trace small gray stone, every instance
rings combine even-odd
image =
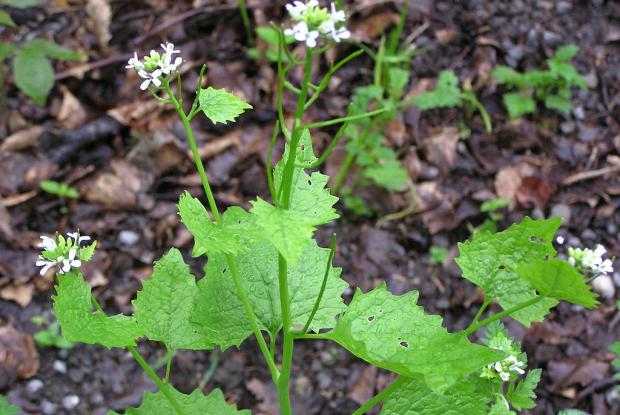
[[[536,208],[532,210],[531,214],[534,219],[544,219],[545,217],[544,213],[540,208]]]
[[[578,106],[573,109],[573,115],[579,120],[583,120],[585,117],[585,112],[582,106]]]
[[[40,406],[43,413],[43,414],[48,415],[52,415],[56,413],[57,409],[57,405],[47,400],[43,400]]]
[[[561,130],[563,134],[570,134],[574,131],[575,131],[576,126],[574,122],[572,121],[565,121],[560,124],[560,130]]]
[[[80,398],[76,395],[67,395],[69,396],[65,396],[62,400],[62,405],[65,409],[70,410],[72,410],[76,408],[80,402]]]
[[[587,229],[583,231],[580,236],[583,240],[593,241],[597,239],[597,235],[594,231],[590,229]]]
[[[548,44],[558,44],[562,42],[562,36],[554,32],[548,31],[544,31],[543,34],[543,41]]]
[[[128,246],[132,246],[136,244],[140,239],[140,235],[137,233],[133,231],[128,230],[124,230],[119,233],[118,239],[121,244]]]
[[[92,396],[90,400],[91,402],[92,403],[96,405],[100,405],[104,403],[104,397],[99,391]]]
[[[592,287],[595,292],[599,293],[602,297],[607,298],[614,298],[615,296],[616,288],[613,281],[611,277],[607,275],[602,275],[592,280]]]
[[[64,374],[67,372],[67,366],[65,362],[60,360],[55,360],[53,363],[53,368],[56,372]]]
[[[572,9],[572,5],[571,2],[565,1],[560,1],[556,4],[555,9],[556,7],[556,12],[562,14],[567,12],[571,10]]]
[[[615,234],[618,232],[618,228],[616,224],[612,223],[608,223],[606,227],[607,232],[610,234]]]
[[[570,223],[571,215],[571,211],[569,206],[565,204],[557,204],[552,207],[551,212],[550,212],[552,217],[559,217],[563,218],[563,225],[566,226]]]
[[[31,394],[34,394],[38,392],[44,385],[42,381],[38,379],[32,379],[27,383],[26,388],[27,392]]]

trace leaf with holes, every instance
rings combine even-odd
[[[102,313],[93,311],[91,289],[86,283],[80,273],[72,273],[65,275],[58,275],[58,285],[56,285],[56,295],[52,297],[54,312],[61,326],[63,337],[68,341],[102,345],[108,348],[118,347],[123,348],[136,345],[135,340],[143,336],[143,332],[134,318],[122,315],[106,316]]]
[[[360,358],[374,365],[397,373],[404,376],[424,381],[428,386],[434,389],[451,384],[469,374],[503,358],[504,353],[469,342],[467,338],[460,334],[452,334],[442,327],[442,317],[425,315],[423,307],[417,306],[418,292],[413,291],[401,296],[392,295],[383,284],[368,293],[357,291],[351,303],[338,320],[335,328],[327,336]]]
[[[545,259],[555,256],[556,252],[552,245],[553,238],[561,223],[561,218],[556,218],[545,220],[533,220],[527,217],[519,224],[515,224],[501,232],[493,234],[485,232],[476,233],[472,240],[458,244],[460,256],[455,260],[463,272],[463,277],[469,280],[484,290],[486,297],[497,301],[504,309],[508,309],[532,299],[536,294],[530,285],[517,275],[517,267],[528,262]],[[541,321],[551,308],[557,304],[556,299],[544,299],[539,302],[513,314],[512,317],[528,327],[532,321]]]
[[[326,187],[330,177],[314,171],[311,175],[304,171],[305,167],[311,165],[317,160],[312,147],[312,139],[307,129],[303,131],[296,154],[296,167],[293,174],[290,209],[302,215],[311,225],[316,226],[327,223],[338,218],[338,214],[333,207],[338,200]],[[285,165],[290,151],[287,143],[282,159],[276,165],[274,172],[274,181],[276,189],[280,188],[282,182]]]
[[[591,287],[585,282],[585,278],[573,267],[568,262],[558,259],[553,259],[545,260],[540,259],[527,263],[519,264],[516,269],[516,273],[541,295],[555,298],[559,300],[567,301],[588,308],[592,308],[599,304],[596,300],[597,295],[591,291]]]
[[[252,106],[237,96],[228,92],[223,89],[208,88],[199,90],[199,100],[200,108],[209,119],[215,124],[219,122],[226,124],[230,121],[233,121],[246,110],[252,108]]]
[[[202,391],[196,389],[191,394],[187,395],[177,391],[174,387],[167,385],[168,390],[179,404],[185,415],[204,415],[208,414],[227,415],[251,415],[251,411],[247,410],[238,410],[235,405],[229,405],[220,389],[213,390],[210,394],[205,396]],[[142,405],[137,408],[129,408],[125,411],[125,415],[165,415],[176,414],[177,412],[162,390],[155,393],[147,392],[144,396]],[[118,413],[110,411],[107,415],[119,415]]]
[[[252,330],[237,293],[226,258],[219,253],[210,258],[205,270],[205,277],[197,283],[199,292],[196,298],[193,319],[202,335],[206,338],[215,342],[223,349],[233,346],[238,346],[251,334]],[[278,279],[278,257],[276,248],[265,238],[258,238],[249,245],[247,250],[235,258],[240,279],[249,299],[261,329],[275,336],[282,326],[282,321]],[[314,240],[309,240],[303,248],[303,254],[295,265],[288,264],[288,285],[293,325],[301,328],[307,321],[320,290],[329,257],[329,249],[319,248]],[[341,269],[330,267],[325,293],[310,327],[315,333],[322,329],[332,328],[335,323],[335,317],[346,308],[341,296],[348,284],[339,278]]]
[[[138,291],[136,300],[133,301],[134,309],[134,317],[142,329],[144,333],[149,339],[163,342],[169,350],[186,349],[202,350],[211,348],[209,342],[197,335],[189,319],[193,308],[194,299],[197,293],[196,281],[194,276],[190,273],[189,267],[183,260],[181,253],[176,249],[172,249],[155,264],[153,275],[143,283],[142,290]]]

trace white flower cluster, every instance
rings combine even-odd
[[[35,265],[43,268],[40,271],[40,275],[44,275],[52,267],[60,266],[59,273],[64,274],[68,272],[73,268],[78,268],[82,265],[82,261],[80,260],[78,255],[82,242],[86,242],[92,239],[88,236],[80,236],[79,232],[68,233],[66,239],[60,236],[58,241],[47,236],[41,236],[41,243],[37,246],[43,249],[43,253],[38,258]],[[55,260],[49,258],[55,256]]]
[[[521,368],[525,367],[525,363],[519,361],[517,357],[513,355],[509,355],[506,359],[487,366],[488,369],[496,372],[502,380],[505,382],[510,380],[511,372],[514,372],[518,374],[524,374],[524,370]]]
[[[285,35],[292,36],[298,41],[305,42],[307,46],[312,48],[317,45],[317,41],[321,35],[332,39],[337,42],[349,38],[351,34],[344,25],[346,18],[344,11],[337,10],[335,4],[331,2],[331,11],[325,8],[320,8],[317,0],[310,0],[305,3],[301,1],[295,1],[291,4],[287,4],[286,7],[293,21],[297,22],[293,27],[285,30]]]
[[[568,252],[569,256],[568,260],[571,265],[577,268],[590,271],[594,273],[594,276],[606,275],[613,272],[613,265],[612,260],[608,259],[603,260],[603,255],[608,251],[600,244],[595,247],[595,250],[568,247]]]
[[[176,57],[173,62],[173,55],[181,52],[175,49],[173,43],[160,44],[164,52],[160,53],[152,49],[149,55],[145,56],[142,62],[134,51],[134,56],[128,62],[127,69],[133,69],[137,71],[139,76],[144,79],[140,87],[141,90],[146,90],[151,84],[155,87],[160,87],[162,83],[161,77],[173,73],[181,65],[183,61],[181,57]]]

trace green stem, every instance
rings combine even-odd
[[[238,5],[242,20],[246,33],[248,45],[252,46],[254,44],[254,40],[250,22],[249,15],[247,7],[245,0],[239,0]]]
[[[330,253],[328,258],[326,267],[321,287],[313,308],[310,314],[306,323],[301,331],[303,333],[307,332],[316,313],[319,307],[326,288],[328,278],[336,248],[336,235],[334,234],[331,241],[330,248]]]
[[[270,145],[268,149],[266,160],[266,173],[268,185],[269,190],[273,201],[276,202],[276,192],[273,175],[272,168],[272,158],[273,152],[278,135],[280,131],[280,122],[276,121],[271,139]]]
[[[355,411],[354,411],[352,415],[362,415],[364,414],[373,408],[378,404],[383,401],[397,389],[404,382],[404,378],[399,378],[392,383],[376,395]]]
[[[143,358],[140,354],[135,347],[128,347],[128,349],[136,361],[150,378],[156,384],[158,388],[164,395],[168,400],[178,415],[185,415],[185,413],[174,396],[171,391],[162,381],[148,364]]]
[[[213,376],[218,366],[219,362],[219,353],[218,349],[213,349],[210,354],[210,365],[200,382],[198,386],[198,389],[202,390],[211,379]]]
[[[330,333],[307,333],[297,332],[292,334],[295,339],[300,339],[319,340],[331,340]]]
[[[347,156],[340,168],[335,179],[334,184],[332,187],[332,194],[337,195],[339,191],[341,186],[346,178],[348,171],[355,161],[356,157],[354,153],[347,153]]]
[[[283,325],[283,346],[282,365],[279,379],[276,383],[277,391],[282,415],[291,415],[292,413],[289,390],[289,381],[291,372],[293,347],[294,338],[291,331],[292,327],[292,322],[288,286],[288,267],[285,258],[279,253],[278,262],[278,275],[280,302]]]
[[[269,367],[272,378],[275,383],[280,375],[274,361],[271,356],[246,293],[241,282],[233,257],[230,255],[226,255],[227,263],[231,271],[233,281],[236,287],[238,297],[241,301],[261,351]],[[200,175],[201,181],[208,199],[211,210],[215,220],[218,224],[222,220],[207,178],[202,161],[199,155],[191,126],[189,120],[179,102],[175,99],[168,82],[166,80],[164,87],[170,96],[177,111],[183,122],[186,134],[191,147],[194,160]]]
[[[304,110],[306,110],[317,100],[319,96],[328,86],[330,80],[335,73],[346,64],[350,61],[364,53],[364,50],[359,50],[349,55],[333,66],[323,78],[318,86],[316,86],[315,90],[309,100],[305,103]]]
[[[477,323],[483,313],[491,302],[491,300],[485,299],[483,303],[477,312],[473,319],[471,324],[470,325]]]
[[[383,108],[377,110],[357,115],[338,118],[326,121],[318,122],[299,126],[303,129],[312,129],[325,127],[349,121],[353,121],[365,118],[374,116],[383,113],[387,109]]]
[[[541,301],[546,297],[538,296],[515,306],[511,308],[498,313],[482,321],[475,323],[473,323],[466,329],[462,332],[467,336],[468,336],[475,332],[479,329],[485,326],[502,318],[509,316],[514,313],[537,303]]]
[[[167,356],[165,378],[164,377],[165,383],[170,383],[170,377],[172,362],[174,351],[170,350],[167,346],[166,348]]]
[[[334,136],[331,142],[317,161],[307,166],[304,166],[304,168],[311,169],[318,168],[324,163],[345,134],[346,131],[349,124],[349,122],[345,122],[339,129]]]
[[[234,261],[231,255],[226,255],[226,260],[231,272],[232,278],[236,288],[237,294],[248,317],[249,322],[264,358],[268,365],[274,383],[278,381],[280,374],[276,366],[259,326],[248,297],[244,289]]]

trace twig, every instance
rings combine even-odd
[[[568,177],[563,180],[561,184],[565,186],[571,185],[577,183],[581,181],[585,181],[593,179],[612,173],[620,171],[620,165],[616,165],[594,170],[588,171],[575,174]]]

